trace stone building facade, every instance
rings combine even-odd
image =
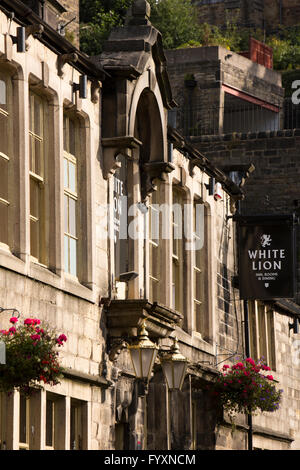
[[[210,46],[197,48],[172,50],[166,51],[170,79],[175,99],[178,104],[177,117],[177,127],[186,136],[197,136],[213,134],[227,134],[233,132],[267,131],[276,130],[282,128],[284,92],[282,85],[281,74],[241,55],[219,46]]]
[[[198,8],[199,14],[199,21],[220,26],[226,26],[226,22],[230,21],[243,27],[249,27],[265,29],[269,32],[276,30],[281,25],[288,27],[294,26],[300,24],[300,10],[297,0],[243,0],[195,0],[194,3]]]
[[[163,450],[246,449],[249,426],[243,416],[238,417],[237,432],[233,434],[228,418],[209,393],[210,386],[223,364],[245,354],[243,307],[236,282],[237,262],[234,215],[238,202],[244,198],[244,186],[236,182],[168,124],[168,116],[175,106],[160,34],[151,24],[149,4],[143,0],[135,0],[124,27],[113,31],[100,57],[88,58],[66,41],[37,14],[19,0],[4,0],[0,7],[0,114],[3,121],[0,160],[9,184],[1,184],[0,308],[2,329],[9,324],[9,313],[1,309],[18,309],[20,320],[34,315],[64,333],[68,338],[61,354],[65,373],[60,385],[53,387],[46,385],[27,400],[17,391],[10,395],[1,394],[0,423],[1,449]],[[288,326],[299,313],[296,305],[291,302],[268,305],[253,301],[250,311],[252,354],[258,357],[264,352],[276,379],[285,391],[282,406],[276,413],[253,417],[254,448],[281,449],[299,448],[299,398],[297,337]],[[143,324],[151,340],[161,349],[148,384],[136,379],[128,348],[138,338]],[[182,390],[169,390],[162,372],[160,360],[172,347],[176,335],[181,353],[189,360]],[[18,52],[12,39],[21,23],[24,28],[37,24],[43,26],[42,35],[28,35],[26,48]],[[155,218],[162,223],[153,232]],[[180,221],[185,223],[180,237]],[[127,216],[126,224],[122,224],[124,212]],[[198,250],[192,243],[199,240]]]

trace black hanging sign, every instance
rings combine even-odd
[[[241,299],[248,300],[252,299],[263,300],[270,300],[278,298],[293,298],[295,295],[295,219],[293,215],[286,216],[238,216],[239,234],[239,273],[240,295]]]

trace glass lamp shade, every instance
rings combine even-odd
[[[179,352],[179,348],[178,345],[177,340],[175,337],[174,345],[170,353],[161,360],[161,363],[168,387],[171,391],[176,389],[181,390],[184,381],[188,363],[187,359]]]
[[[137,343],[129,346],[129,350],[135,374],[136,378],[147,379],[149,380],[158,351],[158,347],[148,338],[148,334],[145,328],[145,324],[143,324],[141,332]]]

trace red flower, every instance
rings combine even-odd
[[[248,358],[244,361],[247,362],[253,366],[255,366],[256,365],[254,360],[252,358]]]
[[[274,379],[272,375],[267,375],[267,379],[271,380],[275,380]]]
[[[8,331],[12,334],[16,333],[16,328],[15,327],[11,327],[11,329],[10,327]]]
[[[11,323],[14,324],[18,322],[18,318],[16,317],[11,317],[10,320]]]
[[[40,339],[40,335],[38,334],[34,334],[29,337],[34,341],[39,341]]]

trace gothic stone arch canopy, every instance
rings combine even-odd
[[[136,0],[133,4],[132,8],[128,11],[127,18],[124,27],[115,28],[104,45],[102,55],[94,57],[94,61],[99,64],[113,77],[122,77],[132,80],[137,78],[144,72],[150,57],[154,60],[156,71],[156,76],[160,89],[164,105],[168,109],[173,108],[176,104],[172,97],[172,93],[167,71],[165,55],[163,49],[161,35],[159,31],[151,25],[149,20],[150,12],[150,4],[145,0]]]

